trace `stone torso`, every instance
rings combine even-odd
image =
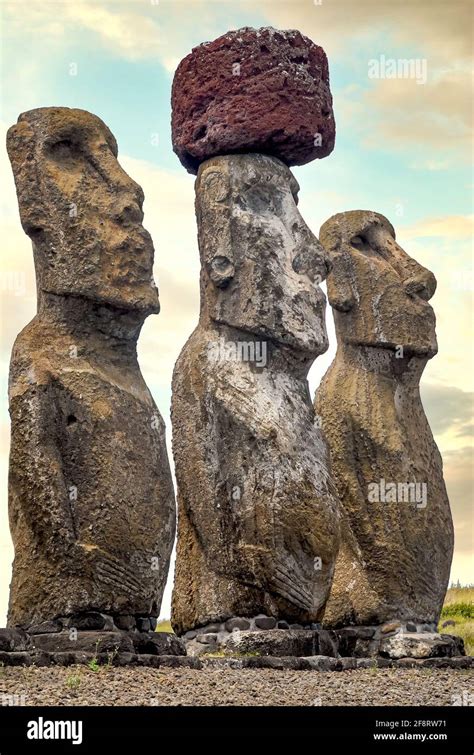
[[[442,473],[441,458],[425,416],[419,393],[419,379],[426,360],[416,359],[400,360],[398,376],[388,369],[371,370],[336,358],[317,392],[316,411],[322,418],[323,429],[330,445],[333,472],[353,539],[346,536],[336,567],[335,584],[327,606],[325,620],[327,624],[362,623],[382,623],[393,618],[432,623],[437,621],[438,606],[442,603],[449,573],[448,550],[452,549],[453,531],[448,499]],[[387,360],[394,361],[387,351]],[[399,486],[411,483],[411,488]]]
[[[126,605],[138,614],[156,613],[156,594],[165,586],[156,583],[165,579],[174,522],[173,493],[166,454],[163,422],[140,373],[133,346],[129,354],[113,353],[101,356],[90,353],[90,344],[53,331],[35,319],[17,339],[11,363],[10,395],[12,424],[11,487],[11,523],[13,535],[29,545],[17,550],[14,572],[33,573],[43,559],[45,571],[60,572],[64,558],[71,573],[64,582],[68,605],[60,604],[66,598],[53,592],[37,610],[45,615],[76,612],[93,604],[110,613],[120,613]],[[23,605],[21,583],[18,579],[18,586],[12,595],[10,612],[12,623],[22,623],[32,610]],[[39,360],[34,358],[35,343],[48,343]],[[45,521],[36,521],[37,508],[44,505]],[[39,541],[46,542],[48,547],[40,553]],[[57,530],[48,537],[48,525]]]
[[[173,387],[173,447],[176,460],[183,513],[180,526],[186,521],[198,543],[203,544],[207,566],[224,584],[241,583],[244,587],[243,595],[237,591],[237,603],[232,602],[232,588],[227,589],[227,600],[219,607],[222,591],[216,591],[215,610],[208,618],[214,620],[234,615],[249,615],[249,604],[255,615],[262,611],[301,621],[317,621],[332,577],[334,544],[337,537],[337,506],[334,489],[329,479],[327,452],[319,430],[315,427],[304,367],[298,376],[281,363],[273,369],[270,353],[269,364],[261,369],[248,362],[209,358],[208,346],[218,334],[198,328],[185,346],[176,366]],[[186,460],[193,465],[193,474],[178,475]],[[179,610],[175,610],[175,620],[179,620]],[[179,609],[179,597],[174,604]]]

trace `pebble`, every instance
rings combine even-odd
[[[415,705],[450,706],[461,690],[474,690],[474,670],[442,669],[363,669],[324,673],[311,670],[290,671],[270,669],[243,669],[213,668],[197,670],[190,668],[141,668],[102,667],[95,672],[84,666],[39,668],[31,666],[26,668],[6,667],[0,671],[0,694],[25,694],[25,705],[98,705],[109,706],[112,700],[115,705],[218,705],[314,705],[316,698],[321,706],[394,705],[402,706]]]

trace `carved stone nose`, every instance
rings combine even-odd
[[[435,276],[429,271],[424,268],[421,268],[419,273],[405,280],[404,285],[405,290],[408,295],[412,296],[416,295],[427,301],[434,295],[437,284]]]

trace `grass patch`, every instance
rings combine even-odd
[[[464,587],[458,586],[452,586],[448,589],[444,603],[444,606],[454,603],[467,603],[474,604],[474,586],[469,585]]]
[[[474,586],[468,586],[464,587],[458,586],[453,586],[448,590],[438,626],[438,631],[442,633],[447,633],[462,637],[464,641],[466,654],[470,655],[474,655]],[[442,626],[445,621],[454,621],[454,625],[450,625],[446,627]]]
[[[213,652],[202,653],[199,657],[204,658],[216,658],[227,657],[224,651],[225,650],[217,650]]]
[[[73,690],[77,689],[80,685],[82,680],[80,676],[78,675],[69,675],[66,680],[66,685],[68,689]]]
[[[159,632],[163,632],[174,633],[169,619],[165,619],[158,621],[155,631]]]
[[[465,619],[474,619],[474,603],[459,602],[461,603],[451,603],[447,605],[444,605],[441,614],[441,619],[457,616],[461,617]]]
[[[98,672],[100,668],[98,661],[96,657],[94,657],[89,661],[87,665],[90,670],[94,672]]]

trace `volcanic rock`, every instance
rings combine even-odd
[[[333,309],[338,347],[336,355],[316,394],[315,409],[330,447],[332,467],[343,509],[340,547],[333,584],[324,619],[324,626],[381,625],[388,621],[387,630],[399,631],[400,623],[437,625],[448,583],[453,549],[453,524],[442,469],[442,462],[420,400],[419,382],[427,361],[436,354],[435,314],[429,303],[437,285],[433,274],[407,255],[396,241],[394,229],[386,218],[372,211],[354,211],[335,215],[322,226],[320,238],[333,264],[327,281],[329,301]]]
[[[179,503],[177,556],[171,622],[177,634],[231,618],[264,616],[307,624],[321,619],[332,579],[339,538],[339,505],[330,475],[326,444],[316,424],[308,391],[307,374],[315,358],[328,348],[324,317],[325,297],[318,284],[327,275],[326,261],[320,245],[303,220],[296,205],[297,184],[289,169],[277,158],[252,154],[217,157],[202,164],[196,184],[196,204],[201,265],[201,311],[199,324],[182,351],[174,370],[172,408],[173,444]]]
[[[226,34],[213,41],[201,44],[182,60],[175,73],[172,89],[172,138],[174,151],[189,172],[195,173],[202,162],[214,156],[239,152],[262,152],[277,157],[288,165],[300,165],[329,155],[334,148],[335,126],[329,82],[328,62],[324,50],[298,31],[281,31],[270,28],[255,29],[246,27]]]
[[[11,357],[9,390],[11,425],[9,496],[10,527],[15,550],[8,619],[9,625],[28,626],[79,614],[158,616],[174,537],[175,507],[172,480],[166,451],[164,423],[141,374],[136,353],[137,339],[147,314],[159,311],[158,293],[152,275],[154,249],[151,238],[142,225],[143,191],[117,163],[117,143],[107,126],[96,116],[81,110],[53,107],[24,112],[8,132],[7,145],[16,185],[22,226],[33,242],[39,312],[17,337]]]

